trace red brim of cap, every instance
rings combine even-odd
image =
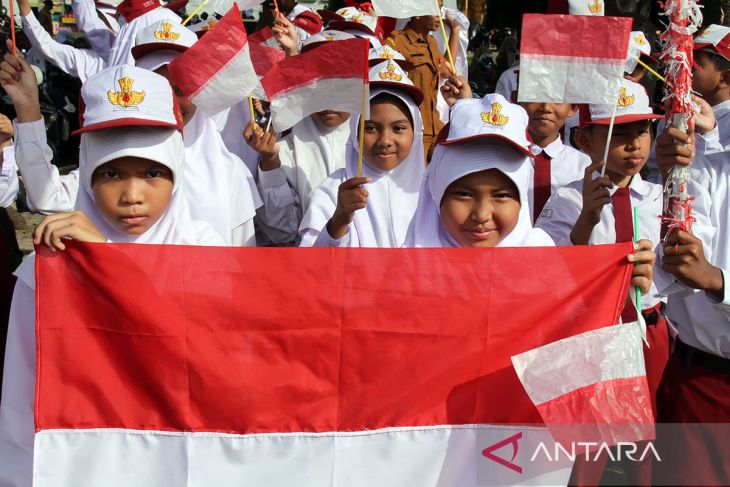
[[[414,86],[406,84],[394,82],[389,82],[384,81],[380,82],[371,82],[369,83],[371,87],[377,87],[401,90],[410,96],[419,107],[422,103],[424,98],[422,91],[418,88]]]
[[[175,129],[182,132],[182,128],[180,125],[156,120],[148,120],[129,117],[131,118],[121,118],[98,123],[85,126],[73,132],[72,135],[78,135],[80,134],[118,127],[128,127],[133,126],[135,127],[144,126],[167,127]]]
[[[332,11],[323,9],[316,11],[320,16],[326,25],[328,22],[339,21],[345,21],[344,17],[343,17]]]
[[[640,55],[640,59],[644,62],[648,64],[652,63],[654,64],[658,63],[658,59],[649,54],[641,53]]]
[[[505,136],[494,133],[495,134],[480,134],[468,137],[449,140],[444,140],[439,142],[440,145],[449,145],[482,139],[489,139],[487,138],[497,139],[505,142],[519,152],[530,158],[534,158],[534,156],[527,147],[523,147],[511,139]]]
[[[369,59],[368,63],[369,63],[370,68],[378,64],[382,63],[386,61],[392,61],[401,67],[403,70],[408,71],[412,70],[414,66],[411,62],[404,60],[376,58],[378,59]]]
[[[694,51],[701,50],[709,51],[713,53],[721,56],[730,61],[730,51],[726,51],[723,49],[718,49],[718,47],[710,43],[699,43],[695,44],[693,49]]]
[[[141,44],[133,47],[131,50],[134,60],[138,60],[149,54],[158,51],[166,51],[185,52],[189,47],[177,44],[158,42],[160,43],[153,43]]]
[[[654,114],[627,114],[629,115],[616,116],[614,120],[614,125],[626,124],[638,121],[647,120],[659,120],[664,118],[664,115]],[[609,118],[600,119],[593,121],[586,122],[581,126],[594,125],[609,125],[611,120],[609,116]]]
[[[378,37],[377,34],[365,25],[360,23],[355,22],[343,21],[334,21],[327,25],[327,28],[330,29],[342,31],[351,30],[356,30]]]

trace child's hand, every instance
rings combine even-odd
[[[662,265],[663,270],[674,275],[686,285],[692,288],[703,290],[722,299],[724,292],[724,283],[722,271],[708,262],[705,257],[701,240],[686,231],[679,230],[672,232],[668,235],[663,248],[664,253]]]
[[[643,239],[634,244],[635,252],[627,257],[627,260],[635,264],[632,271],[632,276],[631,285],[639,287],[643,296],[649,292],[653,279],[653,272],[656,261],[656,254],[653,250],[653,245],[651,241]]]
[[[295,25],[281,13],[275,20],[272,30],[275,39],[288,56],[292,56],[298,54],[298,37]]]
[[[244,131],[244,138],[249,146],[260,154],[260,166],[263,171],[269,171],[278,168],[281,164],[278,156],[279,150],[276,135],[273,131],[266,132],[258,125],[254,126],[253,122],[250,122]]]
[[[6,53],[0,66],[0,84],[11,98],[17,114],[18,121],[23,122],[34,122],[41,119],[39,103],[37,79],[29,64],[24,60],[20,54],[12,54],[12,42],[7,39],[7,45],[11,52]]]
[[[695,146],[694,135],[692,131],[686,134],[680,130],[669,125],[656,139],[656,161],[664,180],[666,180],[670,170],[675,165],[689,165],[694,158],[695,152]]]
[[[461,76],[450,74],[447,78],[444,84],[441,88],[441,92],[449,107],[453,106],[458,99],[473,98],[472,90],[468,82]]]
[[[89,219],[80,210],[67,213],[60,213],[49,216],[43,219],[33,232],[33,240],[35,245],[44,244],[54,251],[59,250],[65,250],[63,239],[68,238],[84,242],[106,242],[107,239]]]
[[[694,130],[698,133],[703,135],[712,130],[716,125],[716,118],[713,110],[709,103],[697,95],[692,95],[692,99],[698,106],[700,110],[696,113],[692,119],[692,123],[694,123]]]
[[[601,169],[604,163],[600,162],[596,162],[587,167],[585,171],[584,176],[582,195],[583,202],[582,209],[571,235],[571,239],[574,245],[586,245],[590,238],[593,228],[598,224],[603,207],[611,201],[610,191],[607,189],[613,186],[608,176],[600,176],[592,180],[592,173]]]
[[[0,148],[5,147],[12,144],[12,139],[14,134],[14,130],[12,122],[8,117],[3,114],[0,114]]]
[[[355,177],[344,182],[339,186],[337,207],[333,216],[329,221],[327,225],[327,230],[331,237],[337,239],[341,238],[349,232],[349,224],[353,221],[356,210],[365,208],[367,203],[368,193],[361,185],[370,183],[372,179],[365,177]]]

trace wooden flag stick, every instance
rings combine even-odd
[[[256,114],[254,106],[252,94],[251,96],[249,93],[248,98],[251,117],[251,120],[253,124],[253,125],[254,130],[257,126],[256,119]]]
[[[203,0],[197,8],[182,22],[182,25],[185,26],[202,8],[207,4],[208,0]]]
[[[361,177],[362,175],[364,144],[364,139],[365,119],[367,114],[369,99],[368,101],[369,88],[369,44],[365,42],[365,54],[364,73],[362,93],[362,107],[359,126],[359,143],[358,164],[357,177]]]
[[[456,75],[455,65],[450,48],[449,43],[449,38],[446,33],[445,27],[438,2],[438,0],[435,0],[439,11],[438,15],[440,24],[441,31],[444,38],[444,44],[445,42],[447,56],[450,64],[450,70],[452,74]]]
[[[604,150],[603,159],[603,164],[601,172],[601,178],[605,175],[608,154],[613,131],[614,127],[617,108],[618,102],[614,101],[613,111],[611,117],[607,136],[606,145]]]
[[[10,19],[9,19],[11,35],[12,48],[12,52],[14,55],[17,54],[16,39],[15,27],[14,4],[14,0],[9,0],[9,13]]]
[[[468,17],[469,7],[469,0],[465,0],[465,12],[464,12],[467,17]]]

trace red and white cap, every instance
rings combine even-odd
[[[171,87],[167,79],[151,71],[130,65],[120,65],[108,68],[87,79],[82,87],[80,109],[81,127],[75,134],[100,130],[112,127],[131,126],[157,126],[174,128],[182,132],[182,117]]]
[[[145,14],[162,6],[158,0],[123,0],[116,8],[117,14],[122,16],[127,24],[135,19]]]
[[[642,31],[633,31],[630,33],[629,44],[629,52],[637,52],[642,55],[649,57],[651,57],[651,45],[650,43]]]
[[[137,66],[152,71],[170,62],[197,42],[198,38],[195,33],[179,23],[163,20],[151,24],[138,32],[135,39],[135,45],[131,51]]]
[[[622,79],[616,106],[616,114],[614,124],[624,124],[642,120],[662,119],[664,116],[654,114],[650,102],[649,98],[643,86],[637,83],[624,79]],[[582,127],[593,124],[604,125],[609,124],[613,113],[614,105],[593,104],[588,105],[583,105],[580,110],[580,126]]]
[[[729,60],[730,60],[730,27],[714,24],[706,28],[703,32],[694,39],[694,50],[703,50],[716,53]]]
[[[598,16],[605,16],[605,0],[549,0],[547,12],[549,14],[566,14],[575,15]]]
[[[481,99],[466,99],[458,100],[451,108],[449,124],[445,126],[438,138],[441,145],[447,145],[482,138],[496,138],[506,142],[526,156],[533,157],[527,137],[528,114],[521,106],[509,102],[501,95],[495,93],[486,95]]]
[[[309,37],[303,41],[301,51],[303,53],[328,42],[351,39],[356,37],[354,35],[335,30],[325,30]]]
[[[413,84],[405,71],[393,60],[386,60],[369,68],[369,83],[371,87],[377,87],[396,88],[405,92],[420,106],[423,100],[424,96],[421,90]]]
[[[310,10],[304,10],[295,17],[292,21],[294,25],[302,29],[310,35],[316,34],[322,31],[323,25],[322,19],[314,12]]]
[[[190,31],[194,32],[198,38],[202,37],[204,34],[210,30],[217,24],[218,20],[214,17],[210,17],[203,21],[194,24],[187,27]]]
[[[392,60],[402,68],[407,71],[413,70],[413,64],[407,60],[399,51],[388,45],[386,45],[376,48],[371,48],[369,52],[369,64],[371,67],[387,60]]]
[[[326,28],[344,31],[349,31],[353,30],[360,31],[366,34],[376,35],[377,25],[378,19],[362,12],[354,7],[345,7],[336,11],[336,14],[342,18],[342,20],[331,20]]]

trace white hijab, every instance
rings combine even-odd
[[[464,176],[477,172],[490,169],[497,169],[510,178],[518,189],[521,207],[516,228],[498,243],[497,247],[554,246],[553,241],[543,230],[532,228],[528,199],[531,175],[530,165],[527,158],[503,142],[479,140],[444,146],[437,146],[423,181],[417,210],[410,227],[404,247],[460,247],[442,226],[440,218],[440,204],[447,187],[453,182]]]
[[[185,175],[187,198],[190,204],[190,213],[193,218],[210,223],[217,232],[222,235],[227,245],[231,245],[233,229],[247,222],[255,216],[256,208],[262,205],[253,176],[244,163],[227,149],[213,120],[201,110],[197,111],[184,127],[184,137],[186,166]]]
[[[408,156],[395,168],[387,172],[379,171],[363,161],[362,176],[371,178],[373,182],[365,186],[369,194],[366,207],[355,212],[354,221],[350,226],[349,247],[400,247],[404,242],[409,224],[417,207],[419,190],[425,167],[424,149],[422,140],[423,126],[419,108],[410,97],[396,89],[386,88],[375,88],[370,95],[371,100],[382,93],[393,95],[405,103],[411,115],[414,135],[412,146]],[[357,176],[358,156],[359,151],[358,130],[359,117],[353,116],[350,120],[350,138],[347,148],[346,166],[332,175],[313,192],[309,208],[300,226],[301,246],[312,246],[320,232],[326,232],[326,225],[336,210],[338,187],[344,181]]]
[[[329,176],[336,171],[345,167],[348,141],[350,134],[350,123],[343,123],[334,129],[326,129],[319,126],[311,115],[294,126],[290,134],[281,141],[279,153],[282,168],[288,181],[299,197],[303,213],[307,211],[313,191]]]

